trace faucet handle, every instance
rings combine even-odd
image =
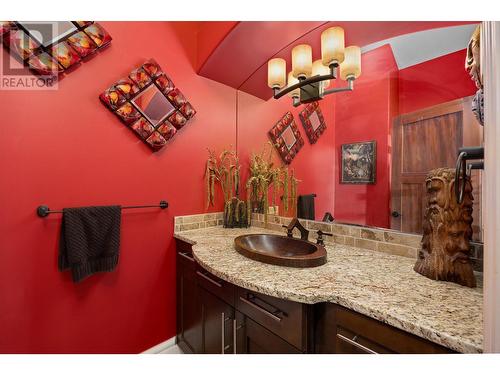
[[[327,233],[320,230],[318,230],[317,233],[318,237],[317,238],[317,244],[320,245],[324,245],[324,240],[323,236],[334,236],[330,233]]]
[[[281,226],[287,229],[287,237],[293,237],[293,233],[292,232],[293,228],[289,228],[287,225],[283,225]]]

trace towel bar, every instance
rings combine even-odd
[[[61,213],[64,211],[60,210],[50,210],[48,206],[44,205],[39,205],[41,206],[38,206],[36,211],[38,216],[43,218],[53,213]],[[164,200],[160,200],[159,205],[148,205],[128,206],[124,206],[120,208],[122,209],[126,209],[147,208],[155,208],[160,207],[158,208],[164,209],[168,207],[168,202]]]

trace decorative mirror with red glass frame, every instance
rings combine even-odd
[[[281,158],[285,164],[290,164],[293,159],[304,144],[304,141],[298,129],[291,112],[287,112],[273,127],[268,133],[270,139],[277,150]]]
[[[158,151],[165,146],[170,139],[197,113],[178,88],[174,84],[170,77],[165,73],[154,59],[149,59],[145,63],[133,70],[128,76],[116,82],[98,96],[101,101],[110,110],[145,143],[154,151]]]
[[[326,124],[318,102],[316,101],[307,105],[304,110],[301,111],[299,115],[307,136],[309,140],[310,144],[314,144],[318,139],[322,133],[326,130]]]
[[[108,32],[99,24],[92,21],[0,21],[0,36],[3,43],[13,57],[19,60],[33,72],[39,75],[56,77],[79,65],[83,61],[110,44],[112,39]]]

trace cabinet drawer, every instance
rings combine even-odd
[[[218,297],[231,306],[234,307],[235,289],[234,285],[223,280],[215,276],[207,271],[197,264],[196,267],[196,274],[198,285]]]
[[[189,243],[176,238],[175,240],[176,242],[176,247],[177,253],[189,254],[192,255],[192,244]]]
[[[245,315],[285,340],[297,348],[301,351],[307,351],[307,311],[303,304],[295,302],[283,300],[247,290],[241,288],[237,288],[236,299],[236,308]]]
[[[335,353],[340,354],[392,354],[396,353],[360,335],[346,329],[338,325],[335,334],[335,345],[336,349]]]
[[[353,311],[339,306],[335,306],[335,320],[336,324],[335,343],[337,353],[398,353],[415,354],[419,353],[424,354],[450,353],[453,352],[449,349],[393,327],[386,324]]]
[[[238,354],[301,354],[302,352],[290,344],[260,325],[256,323],[251,319],[238,312],[236,314],[237,324],[236,328],[237,330],[236,337],[237,341],[236,350]]]
[[[192,253],[192,245],[180,240],[176,239],[177,261],[184,265],[185,266],[190,268],[194,271],[196,263]]]

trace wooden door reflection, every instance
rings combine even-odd
[[[428,172],[435,168],[444,167],[455,168],[458,149],[463,146],[478,146],[482,144],[482,128],[474,117],[470,109],[471,97],[467,97],[399,116],[393,121],[392,146],[391,220],[391,228],[410,233],[422,233],[423,217],[426,203],[425,178]],[[473,226],[475,240],[481,240],[481,224],[480,220],[481,198],[481,179],[479,171],[473,171],[472,178],[474,199]]]

